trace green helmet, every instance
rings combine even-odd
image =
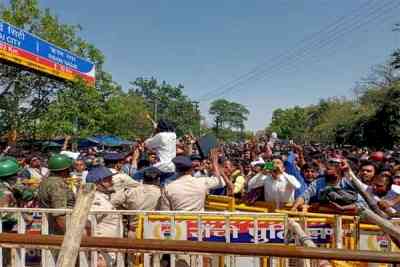
[[[18,173],[21,169],[20,165],[19,165],[15,159],[14,159],[6,158],[8,159],[4,159],[0,160],[0,177],[4,177],[14,175]]]
[[[64,155],[58,154],[54,154],[56,155],[53,155],[49,158],[48,165],[49,170],[54,171],[59,171],[67,169],[71,167],[73,163],[73,160],[70,158]]]
[[[8,160],[12,160],[13,161],[18,162],[16,158],[11,156],[0,156],[0,161]]]

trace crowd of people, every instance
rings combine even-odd
[[[80,184],[91,183],[96,185],[95,199],[92,205],[92,210],[113,210],[117,209],[140,210],[204,211],[207,194],[231,196],[250,205],[259,202],[266,202],[276,208],[286,208],[296,211],[308,210],[338,213],[356,213],[361,209],[369,208],[391,218],[400,213],[400,149],[396,146],[392,150],[372,151],[367,148],[361,148],[346,146],[340,148],[315,144],[297,145],[292,142],[282,142],[274,135],[251,140],[241,143],[221,144],[214,146],[207,154],[193,137],[188,135],[178,139],[170,122],[160,120],[155,126],[154,134],[145,141],[135,143],[130,151],[100,151],[94,147],[78,151],[71,151],[68,137],[61,152],[48,155],[41,154],[37,151],[25,151],[14,148],[3,149],[0,160],[0,207],[73,208]],[[120,234],[118,217],[114,215],[102,215],[97,218],[95,233],[91,233],[89,220],[86,234],[112,237]],[[61,215],[49,217],[50,234],[63,234],[65,230],[65,216]],[[133,217],[128,219],[125,231],[130,238],[135,236],[137,220]],[[15,227],[14,217],[3,218],[3,230],[10,231]]]

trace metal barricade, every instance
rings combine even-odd
[[[119,219],[119,237],[126,236],[123,220],[124,216],[138,216],[138,224],[136,229],[135,239],[171,239],[171,240],[216,241],[216,242],[235,243],[238,242],[292,244],[293,235],[288,226],[288,217],[296,219],[302,225],[305,232],[320,243],[320,246],[327,247],[341,247],[356,250],[359,244],[360,225],[357,217],[309,214],[306,213],[254,213],[254,212],[182,212],[182,211],[90,211],[89,218],[91,222],[92,232],[95,233],[98,215],[117,215]],[[160,259],[167,259],[169,266],[175,266],[176,260],[186,262],[188,266],[291,266],[293,261],[277,257],[239,257],[240,256],[220,255],[222,256],[191,254],[189,250],[185,254],[165,253],[163,254],[155,251],[151,253],[132,253],[131,252],[113,251],[111,247],[108,252],[115,253],[116,266],[160,266]],[[27,231],[24,215],[36,213],[40,215],[40,235],[49,235],[49,214],[64,214],[66,217],[66,227],[69,227],[69,221],[72,210],[69,209],[27,209],[27,208],[0,208],[0,214],[14,214],[17,219],[16,230],[18,233],[25,233]],[[79,266],[96,267],[99,254],[104,255],[104,251],[84,250],[82,249],[79,255]],[[25,247],[8,247],[7,250],[11,250],[11,266],[21,267],[26,265],[26,252],[32,248]],[[56,248],[40,248],[41,266],[46,267],[55,266]],[[4,252],[3,244],[0,245],[0,267],[3,267]],[[312,260],[309,266],[316,266],[316,260]],[[0,233],[2,230],[2,217],[0,216]],[[131,258],[127,257],[127,254],[131,253]]]

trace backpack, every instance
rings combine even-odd
[[[358,197],[357,193],[353,191],[340,188],[341,187],[333,186],[326,186],[322,191],[321,189],[320,198],[321,204],[328,204],[331,202],[333,202],[341,206],[349,205],[354,203],[357,201]]]

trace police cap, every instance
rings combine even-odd
[[[186,156],[176,156],[172,161],[175,165],[176,169],[178,172],[182,172],[190,170],[192,167],[192,162],[190,158]]]

